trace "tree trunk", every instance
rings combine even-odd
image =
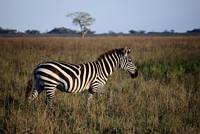
[[[81,37],[84,38],[85,38],[85,36],[87,33],[87,31],[82,31],[81,33]]]

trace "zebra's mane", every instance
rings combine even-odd
[[[117,49],[113,49],[104,53],[105,54],[101,54],[97,59],[98,60],[103,58],[108,55],[110,55],[116,52],[118,54],[122,54],[124,52],[121,52],[125,49],[123,48],[119,48]]]

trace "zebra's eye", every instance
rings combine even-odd
[[[127,60],[130,62],[132,62],[132,60],[130,59]]]

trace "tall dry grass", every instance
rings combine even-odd
[[[50,37],[25,37],[23,38],[0,38],[0,128],[0,133],[92,133],[156,133],[160,134],[177,133],[200,133],[200,38],[198,37],[99,37],[82,39],[78,38]],[[26,83],[31,74],[33,69],[38,63],[51,60],[62,61],[76,64],[94,60],[101,54],[111,49],[126,46],[132,48],[131,56],[134,60],[139,69],[140,73],[139,77],[134,80],[130,78],[128,74],[122,71],[115,72],[109,79],[106,87],[107,93],[95,96],[90,109],[86,108],[86,93],[74,94],[65,94],[58,91],[54,102],[54,109],[50,114],[45,105],[45,93],[42,93],[39,98],[29,105],[25,102],[24,97]]]

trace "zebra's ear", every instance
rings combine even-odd
[[[131,49],[126,47],[122,48],[117,50],[120,51],[121,54],[126,57],[127,55],[128,57],[128,55],[131,51]]]
[[[125,47],[126,48],[122,48],[122,51],[123,55],[127,55],[127,48]]]
[[[127,53],[129,54],[131,51],[131,49],[129,47]]]
[[[126,47],[123,49],[123,52],[126,57],[131,51],[131,49]]]

